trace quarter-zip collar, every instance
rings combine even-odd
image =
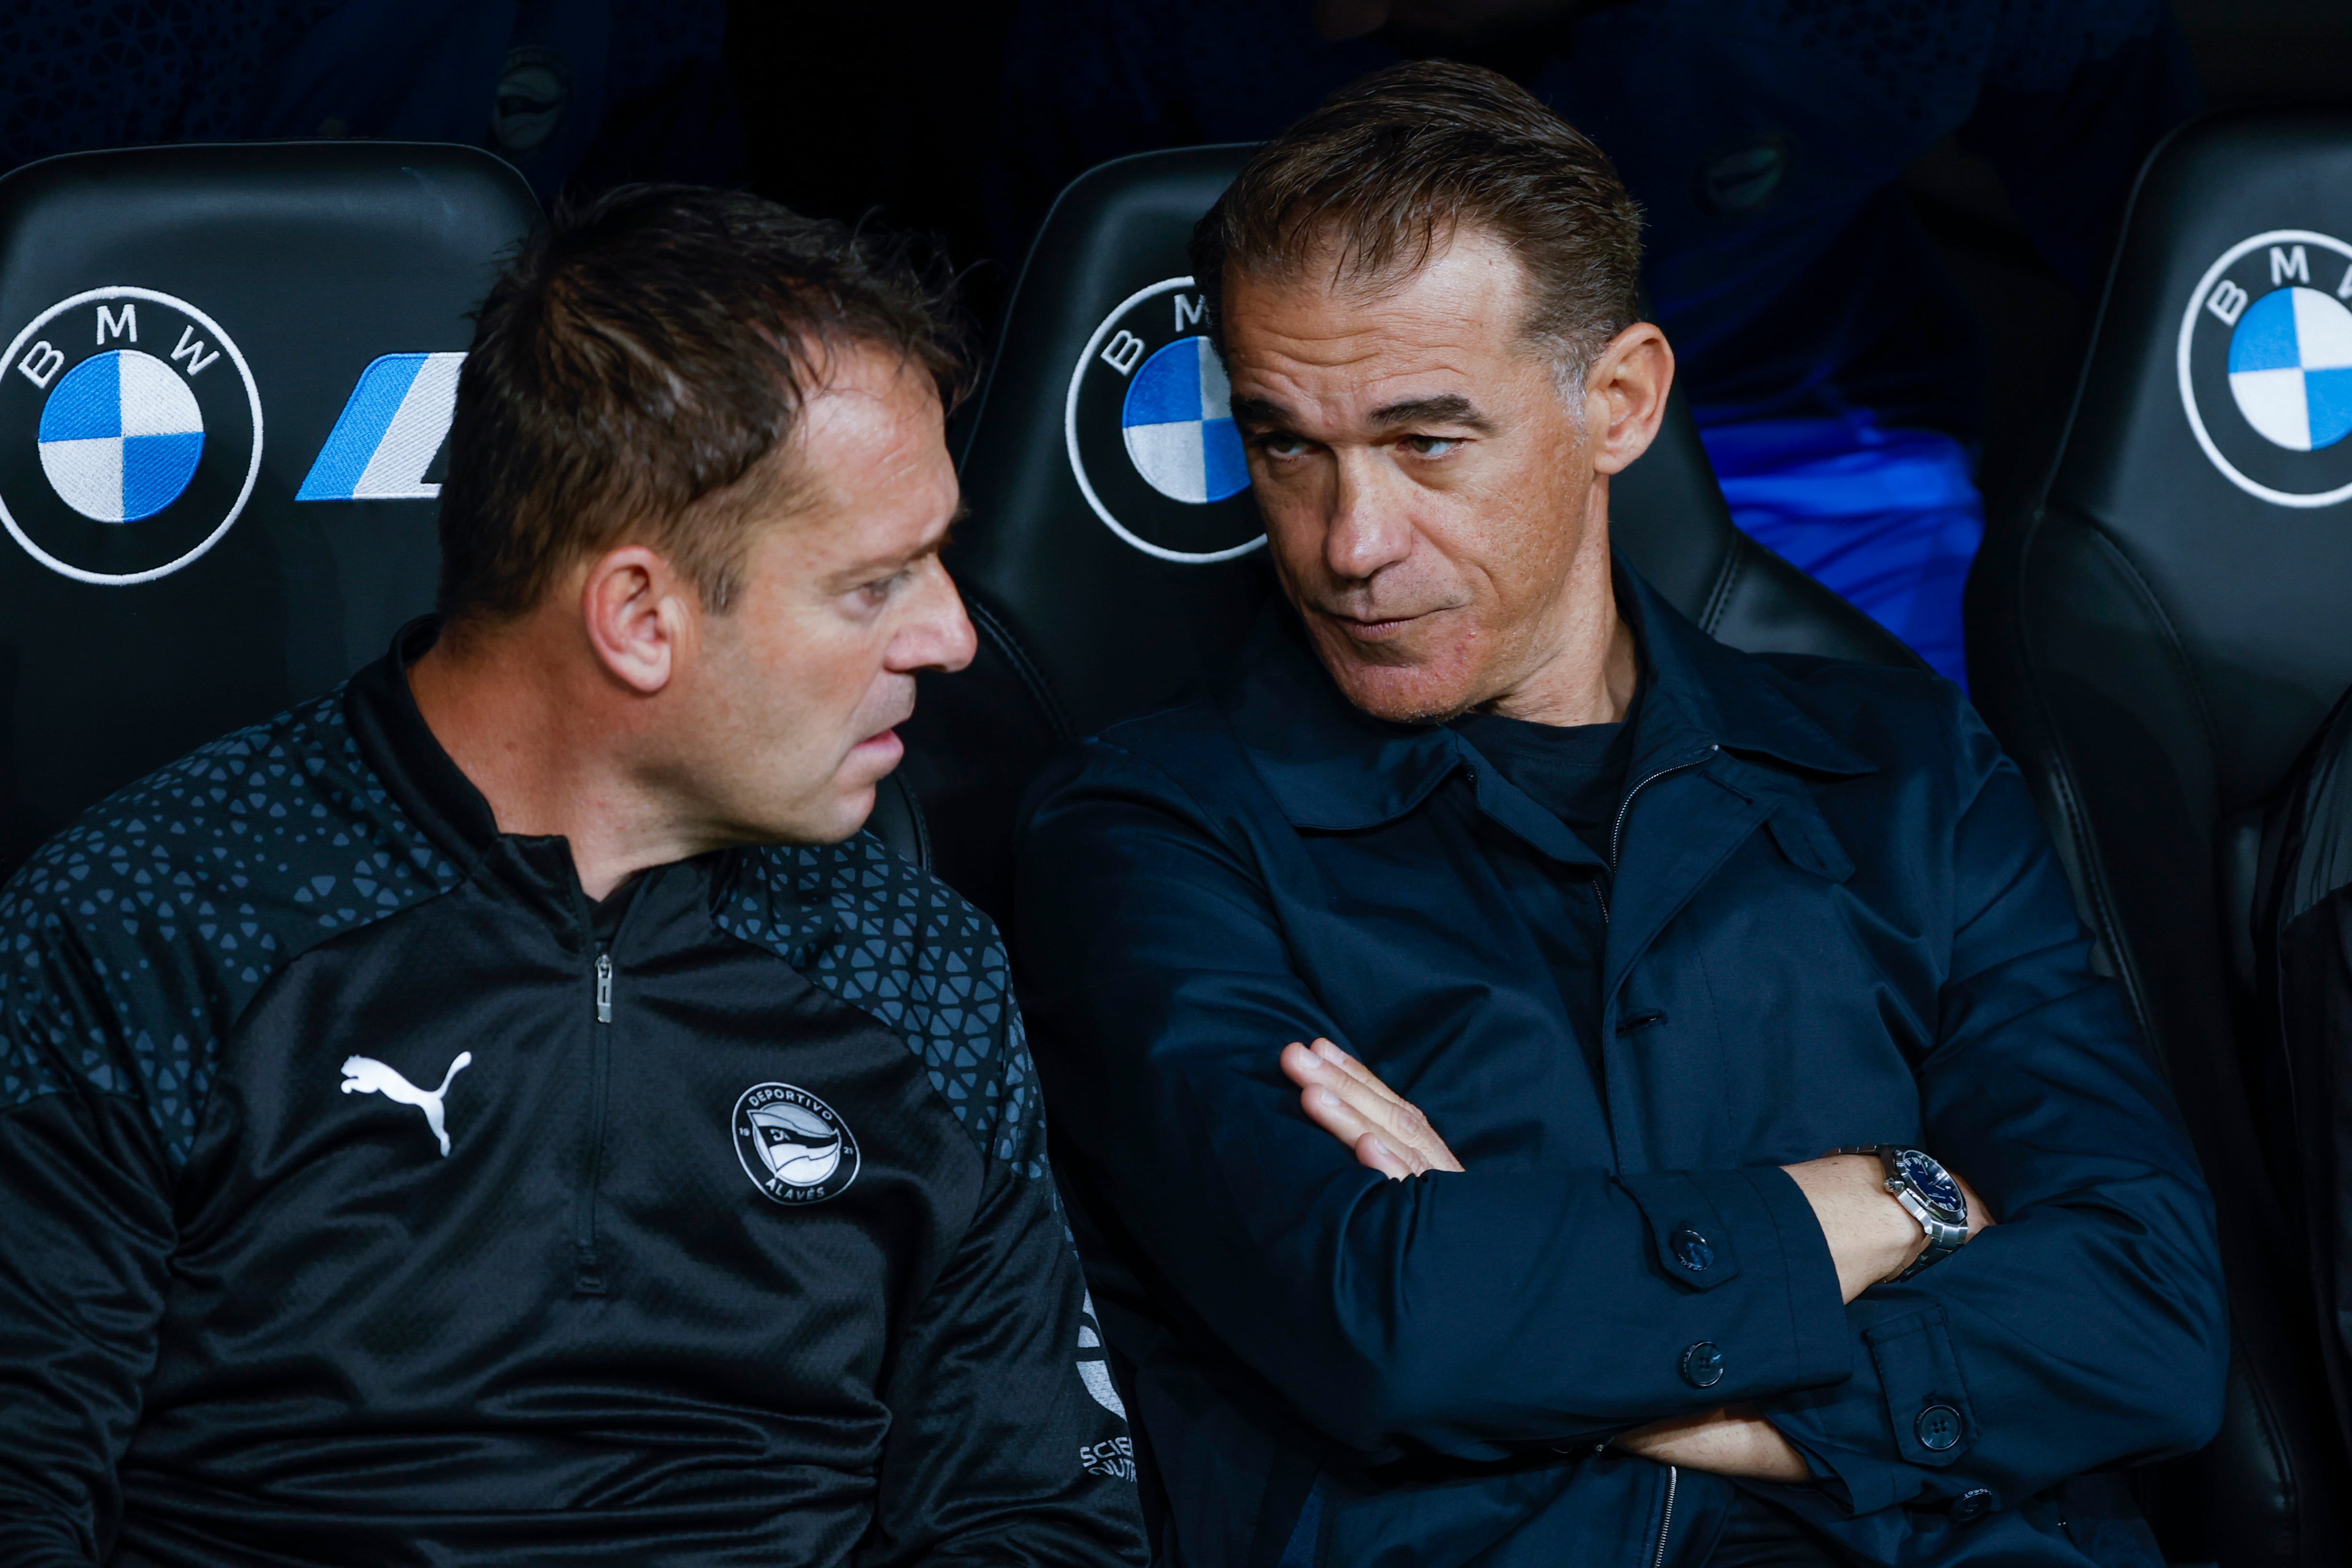
[[[1400,724],[1380,720],[1353,707],[1328,675],[1287,603],[1277,596],[1260,619],[1238,674],[1219,697],[1257,773],[1290,822],[1300,828],[1343,831],[1373,827],[1410,813],[1445,778],[1465,765],[1476,777],[1480,808],[1556,859],[1591,862],[1592,856],[1557,820],[1514,788],[1454,731],[1442,724]],[[1785,693],[1767,668],[1705,636],[1620,560],[1614,568],[1618,605],[1636,640],[1646,688],[1635,721],[1629,785],[1729,752],[1822,776],[1852,776],[1874,771],[1874,764],[1833,739]]]
[[[355,674],[345,689],[344,712],[362,757],[396,804],[443,854],[471,878],[487,878],[563,934],[567,945],[585,951],[595,945],[590,905],[581,888],[568,840],[560,836],[502,835],[489,804],[441,745],[416,708],[406,672],[435,643],[440,631],[437,617],[414,619],[398,631],[386,655]],[[642,877],[656,877],[667,868],[656,868]]]

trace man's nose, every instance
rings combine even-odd
[[[1339,462],[1324,551],[1328,569],[1342,580],[1363,581],[1406,557],[1412,549],[1412,530],[1408,516],[1409,498],[1384,478],[1385,467],[1368,453],[1347,453]]]
[[[933,668],[951,674],[967,667],[976,655],[977,636],[954,581],[935,556],[926,566],[915,591],[919,597],[909,620],[892,643],[890,667],[900,673]]]

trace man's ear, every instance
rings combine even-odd
[[[623,685],[647,696],[660,691],[672,680],[698,630],[698,595],[661,554],[643,545],[628,544],[613,550],[590,564],[582,589],[583,623],[590,645],[605,669]]]
[[[1595,472],[1612,475],[1622,471],[1647,450],[1662,424],[1675,372],[1674,354],[1662,331],[1654,323],[1639,321],[1614,335],[1601,350],[1587,377],[1586,411]]]

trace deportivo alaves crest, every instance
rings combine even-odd
[[[2276,230],[2252,236],[2232,246],[2210,265],[2186,301],[2175,353],[2184,414],[2200,447],[2224,478],[2243,491],[2275,505],[2313,509],[2352,499],[2352,243],[2311,230]]]
[[[739,1097],[731,1121],[738,1155],[745,1172],[764,1194],[781,1204],[798,1205],[823,1201],[846,1189],[857,1175],[861,1160],[856,1141],[837,1113],[826,1102],[795,1086],[772,1082],[753,1086]]]
[[[1088,507],[1117,538],[1155,558],[1182,565],[1213,563],[1244,554],[1264,543],[1263,525],[1250,494],[1243,445],[1231,416],[1229,389],[1223,367],[1204,332],[1204,300],[1188,276],[1160,280],[1131,295],[1103,318],[1074,367],[1066,394],[1065,436],[1072,474]]]

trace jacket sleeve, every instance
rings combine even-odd
[[[1034,794],[1017,876],[1024,986],[1059,1130],[1138,1247],[1203,1328],[1324,1434],[1361,1451],[1428,1450],[1475,1458],[1622,1429],[1652,1418],[1843,1379],[1850,1370],[1849,1337],[1826,1245],[1801,1192],[1778,1169],[1684,1173],[1621,1181],[1601,1168],[1491,1169],[1388,1182],[1307,1120],[1277,1059],[1284,1044],[1325,1036],[1350,1044],[1308,979],[1298,973],[1242,829],[1216,825],[1164,771],[1100,740],[1057,764]],[[1696,1211],[1717,1216],[1709,1235],[1738,1237],[1738,1269],[1711,1289],[1670,1280],[1660,1247],[1673,1226]],[[1692,1346],[1720,1347],[1721,1379],[1710,1384],[1703,1351],[1694,1378],[1683,1371]]]
[[[1042,1120],[1031,1116],[992,1157],[972,1221],[899,1340],[883,1392],[893,1417],[882,1464],[877,1526],[859,1559],[868,1568],[899,1564],[1074,1568],[1148,1562],[1129,1428],[1045,1158]],[[1006,1015],[1013,1050],[1024,1051],[1017,1013]]]
[[[142,1386],[155,1356],[174,1228],[169,1163],[152,1109],[154,1051],[142,1059],[89,952],[54,916],[30,910],[22,880],[0,896],[0,1561],[38,1568],[100,1563],[110,1552],[122,1511],[115,1468],[139,1415]]]
[[[1926,1148],[1971,1183],[2000,1223],[1906,1284],[1875,1286],[1851,1305],[1853,1377],[1839,1388],[1773,1400],[1765,1414],[1811,1458],[1840,1500],[1856,1513],[1989,1489],[1988,1507],[2014,1501],[2078,1473],[2198,1448],[2218,1429],[2228,1352],[2223,1294],[2210,1201],[2183,1126],[2114,984],[2096,976],[2070,893],[2022,779],[1956,692],[1952,698],[1961,810],[1949,850],[1950,945],[1937,1036],[1917,1068]]]

